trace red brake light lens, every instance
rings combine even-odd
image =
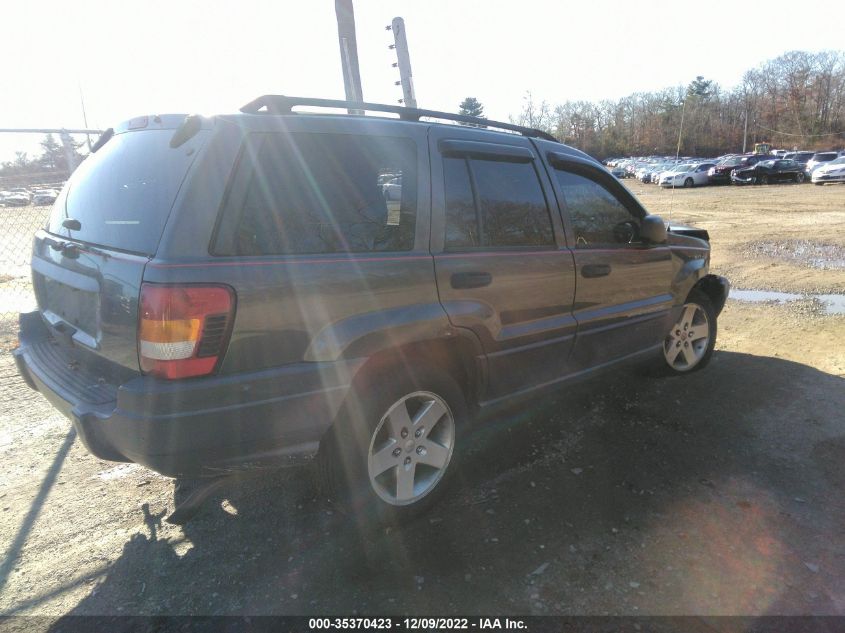
[[[228,286],[210,285],[162,285],[144,283],[141,288],[138,332],[138,350],[141,370],[145,373],[167,379],[177,379],[213,374],[226,348],[234,316],[235,301],[233,292]]]

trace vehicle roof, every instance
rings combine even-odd
[[[561,143],[544,131],[508,123],[450,113],[377,104],[361,103],[271,95],[264,95],[245,105],[239,112],[219,114],[212,117],[200,117],[196,115],[173,114],[144,115],[123,122],[112,129],[114,134],[143,129],[180,129],[191,120],[197,125],[191,130],[210,129],[219,121],[232,123],[242,128],[266,130],[268,121],[290,120],[303,121],[332,121],[364,126],[368,124],[396,126],[400,128],[417,129],[421,126],[459,129],[463,132],[472,131],[504,142],[518,136],[528,137],[537,142],[553,144],[553,148],[545,146],[545,151],[554,151],[595,164],[601,165],[596,159],[581,151]],[[344,109],[391,114],[396,116],[352,114],[336,112]],[[332,108],[335,112],[293,111],[299,107]],[[469,123],[474,124],[460,126],[455,123]],[[443,119],[455,122],[444,124]]]

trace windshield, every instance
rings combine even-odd
[[[54,207],[46,230],[62,236],[68,233],[62,226],[63,219],[71,218],[80,221],[81,229],[70,233],[70,237],[86,242],[144,254],[154,254],[178,190],[207,133],[200,133],[177,149],[170,148],[169,143],[173,135],[173,129],[130,132],[116,135],[83,162],[66,185],[66,201]]]

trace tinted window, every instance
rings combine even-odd
[[[530,246],[549,245],[554,243],[552,227],[548,209],[537,175],[532,164],[470,160],[480,200],[485,232],[492,246]]]
[[[413,246],[416,215],[416,153],[414,143],[408,139],[348,135],[295,133],[283,135],[267,135],[254,152],[247,152],[234,180],[246,183],[241,197],[233,194],[224,211],[223,226],[231,226],[231,235],[222,232],[215,252],[223,254],[251,255],[389,251],[410,250]]]
[[[837,157],[837,153],[831,152],[829,153],[818,153],[813,155],[812,159],[818,161],[829,161],[834,159]]]
[[[56,203],[46,229],[52,233],[64,235],[69,233],[61,226],[64,218],[72,218],[80,221],[81,230],[69,232],[71,236],[86,242],[144,254],[154,254],[176,196],[189,167],[207,136],[207,132],[201,132],[177,149],[170,148],[169,143],[174,130],[146,130],[117,134],[95,153],[88,156],[74,173],[67,186],[66,203]]]
[[[482,245],[479,219],[475,205],[468,171],[467,160],[460,158],[444,158],[444,182],[446,205],[446,246],[453,248],[478,247]]]
[[[632,237],[632,229],[635,233],[639,223],[623,203],[602,185],[581,175],[556,168],[555,173],[564,198],[564,203],[574,226],[577,248],[619,246],[629,243]]]
[[[554,245],[553,231],[548,208],[533,164],[444,158],[444,179],[447,212],[446,247],[453,248],[488,246],[498,247],[535,246]],[[470,177],[471,172],[479,207],[476,208]]]

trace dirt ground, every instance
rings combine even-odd
[[[824,315],[817,301],[808,298],[783,304],[729,301],[722,315],[716,354],[708,369],[686,377],[664,378],[624,369],[603,382],[567,388],[557,397],[492,422],[476,432],[451,491],[431,514],[403,528],[381,532],[361,543],[351,518],[312,493],[307,471],[289,471],[241,482],[219,493],[195,520],[180,528],[162,521],[173,507],[171,482],[140,467],[97,461],[76,441],[68,423],[17,378],[9,354],[0,355],[0,387],[4,408],[0,429],[0,614],[434,614],[845,614],[845,316]],[[735,288],[845,295],[845,272],[839,259],[845,244],[845,186],[714,187],[671,192],[636,183],[628,184],[652,212],[711,230],[714,271],[729,276]]]

